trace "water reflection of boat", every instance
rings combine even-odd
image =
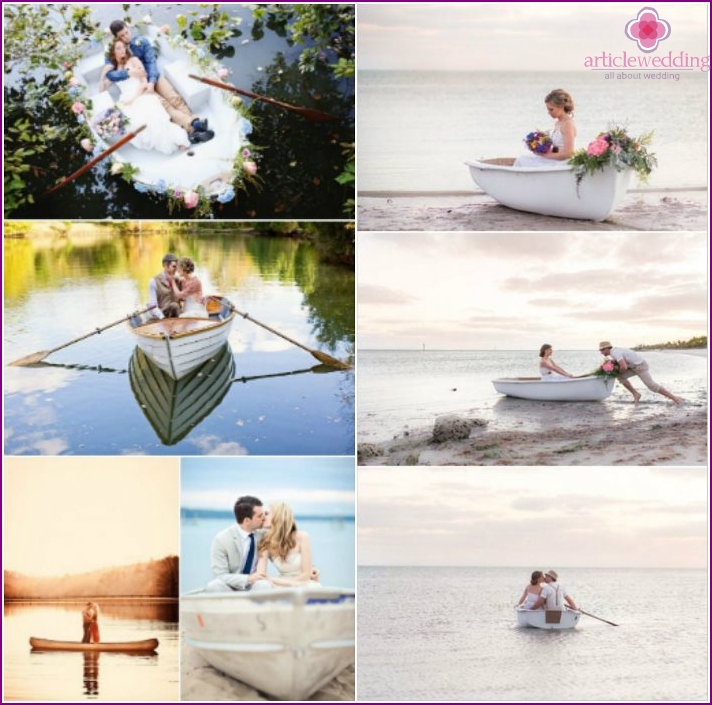
[[[159,644],[158,638],[135,641],[121,642],[108,642],[88,643],[69,641],[61,641],[30,637],[30,645],[34,651],[71,651],[94,652],[108,651],[109,652],[119,652],[150,653],[156,650]]]
[[[208,306],[209,318],[174,318],[154,319],[148,314],[135,315],[128,322],[129,329],[136,338],[137,345],[161,369],[175,380],[179,380],[214,356],[227,340],[235,314],[229,301],[221,297],[211,297]]]
[[[353,590],[310,588],[277,589],[264,592],[241,592],[228,594],[199,592],[180,597],[181,622],[185,630],[187,644],[198,651],[214,668],[276,698],[287,700],[304,700],[354,662],[355,603]]]
[[[174,379],[164,371],[137,346],[129,364],[129,378],[132,390],[144,414],[164,445],[173,445],[181,440],[220,404],[229,389],[234,372],[234,357],[229,344],[224,344],[211,358],[179,380]]]

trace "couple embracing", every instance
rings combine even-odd
[[[211,569],[213,578],[206,587],[207,592],[223,592],[253,590],[267,590],[276,587],[295,587],[309,584],[318,586],[318,573],[313,567],[309,535],[298,530],[292,509],[284,502],[273,503],[267,512],[260,499],[252,496],[239,497],[234,506],[236,524],[218,533],[213,540],[211,550]],[[268,565],[270,561],[277,570],[277,577],[268,574]]]
[[[566,605],[573,610],[577,609],[575,602],[567,593],[565,587],[558,582],[558,575],[556,571],[550,570],[545,573],[538,570],[532,573],[530,582],[525,588],[518,604],[519,608],[527,610],[541,609],[562,611]]]

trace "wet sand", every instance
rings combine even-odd
[[[407,429],[389,441],[358,444],[358,464],[388,466],[411,465],[443,466],[460,465],[483,466],[487,465],[546,466],[553,465],[582,466],[605,465],[705,465],[707,461],[707,406],[699,403],[679,405],[656,403],[654,413],[650,413],[650,402],[630,403],[630,410],[625,419],[613,419],[602,413],[598,403],[529,402],[525,400],[507,399],[513,410],[541,422],[539,430],[498,429],[489,424],[477,426],[477,419],[461,415],[453,418],[453,432],[449,439],[445,433],[440,442],[433,442],[433,428]],[[456,419],[460,420],[459,437]]]
[[[358,196],[358,229],[362,231],[573,231],[705,231],[708,223],[708,196],[706,188],[693,189],[631,189],[622,203],[606,220],[599,222],[552,217],[517,211],[500,205],[482,191],[462,192],[361,192]]]
[[[214,669],[193,649],[185,644],[185,640],[181,638],[181,701],[266,701],[274,699],[257,690]],[[329,683],[310,697],[309,701],[355,701],[355,667],[351,665]]]

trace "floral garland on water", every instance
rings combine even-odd
[[[208,195],[202,186],[188,190],[169,184],[162,179],[152,186],[137,180],[141,170],[120,158],[112,158],[110,173],[119,176],[129,183],[133,182],[134,187],[139,193],[154,194],[165,197],[170,216],[177,207],[194,210],[196,217],[212,217],[212,201],[224,204],[234,201],[239,190],[245,190],[249,184],[259,186],[258,167],[258,149],[247,141],[238,153],[233,163],[230,182],[217,194]],[[159,35],[163,35],[173,48],[184,49],[190,56],[192,61],[200,66],[202,71],[216,75],[220,80],[225,81],[229,75],[229,70],[211,58],[206,51],[181,36],[170,36],[170,26],[162,25],[158,30]],[[68,96],[74,99],[71,109],[79,123],[86,126],[86,113],[92,109],[91,102],[84,99],[85,88],[72,73],[68,63],[65,78],[68,82]],[[250,112],[239,97],[225,98],[243,119],[241,123],[242,135],[245,139],[252,130]],[[110,146],[102,139],[96,145],[86,136],[80,140],[81,147],[95,156]],[[152,25],[150,15],[145,15],[136,27]]]
[[[576,151],[568,163],[572,166],[578,187],[586,173],[592,175],[608,166],[620,171],[630,168],[634,170],[639,180],[643,183],[647,183],[647,177],[657,165],[657,156],[648,150],[653,138],[653,131],[637,138],[631,138],[623,127],[614,127],[599,134],[586,148]]]

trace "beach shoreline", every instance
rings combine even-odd
[[[459,421],[467,430],[458,438],[456,434],[439,442],[433,442],[433,428],[405,429],[390,440],[358,443],[358,464],[378,466],[424,465],[431,466],[490,466],[494,465],[531,466],[563,465],[572,466],[617,465],[625,466],[662,465],[705,465],[707,461],[707,406],[699,403],[682,405],[660,404],[654,413],[635,416],[647,403],[634,404],[631,400],[629,416],[623,421],[612,419],[601,411],[599,403],[573,402],[529,402],[525,400],[510,400],[531,417],[540,417],[543,427],[534,430],[502,429],[462,414],[451,417],[455,425]]]
[[[357,221],[359,231],[593,231],[706,231],[708,226],[708,192],[706,187],[692,188],[630,189],[621,205],[604,221],[577,220],[517,211],[501,205],[482,191],[473,188],[472,192],[462,191],[363,191],[358,193]]]

